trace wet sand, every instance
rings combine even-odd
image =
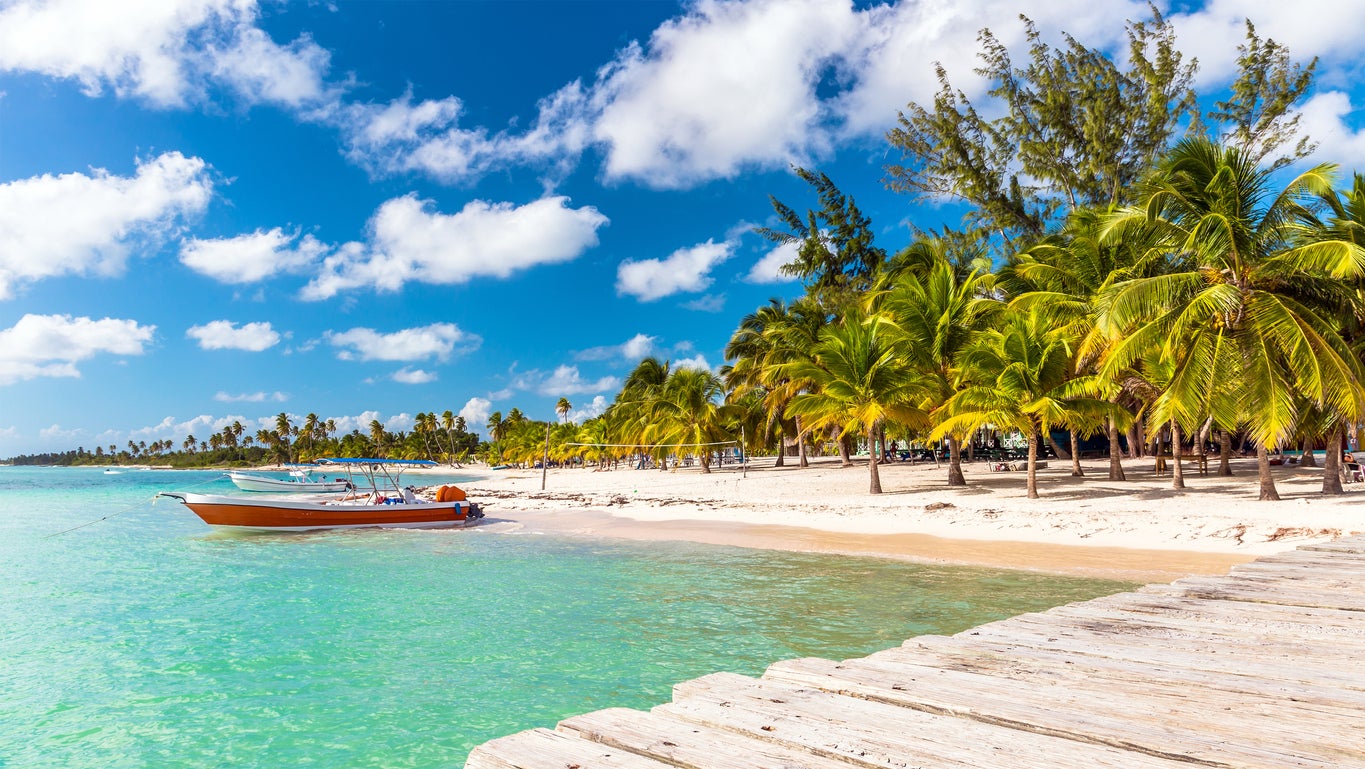
[[[521,511],[503,516],[490,516],[485,525],[511,525],[527,531],[576,536],[616,538],[639,541],[685,541],[717,545],[802,552],[887,558],[924,563],[1018,569],[1140,583],[1165,583],[1193,574],[1224,575],[1231,566],[1251,560],[1256,556],[1244,554],[1063,545],[1003,540],[960,540],[915,533],[869,534],[828,531],[797,526],[678,519],[642,521],[616,516],[605,510]]]

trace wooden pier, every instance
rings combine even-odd
[[[1235,567],[1227,577],[1197,577],[992,623],[949,637],[919,636],[894,649],[851,660],[796,659],[773,664],[761,679],[720,672],[674,686],[673,701],[646,712],[615,708],[566,719],[554,730],[536,729],[492,741],[473,750],[467,769],[937,769],[1088,769],[1096,767],[1365,768],[1365,537],[1309,546]]]

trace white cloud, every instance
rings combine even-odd
[[[1349,95],[1338,91],[1316,93],[1301,109],[1301,129],[1320,145],[1314,155],[1314,161],[1338,163],[1347,169],[1365,169],[1365,131],[1356,131],[1345,120],[1355,112]]]
[[[618,293],[632,295],[642,301],[649,302],[680,292],[695,292],[704,290],[711,285],[710,270],[730,257],[735,247],[732,242],[717,243],[709,239],[708,242],[675,251],[667,259],[625,260],[618,267],[616,286]]]
[[[133,247],[151,251],[160,240],[173,233],[184,218],[204,211],[210,199],[213,185],[203,160],[171,151],[148,161],[138,161],[136,175],[129,177],[114,176],[102,169],[93,169],[89,175],[78,173],[46,175],[0,184],[0,299],[10,298],[15,284],[67,274],[120,274]]]
[[[458,124],[464,106],[458,98],[428,99],[414,104],[411,88],[402,96],[386,104],[350,104],[338,111],[347,157],[374,172],[390,174],[416,172],[450,183],[472,180],[496,168],[545,162],[566,171],[590,140],[585,91],[579,82],[572,82],[538,103],[538,116],[529,130],[519,134],[509,129],[491,135],[485,127],[461,128]]]
[[[408,366],[394,373],[391,378],[397,382],[405,384],[425,384],[436,380],[438,376],[434,373],[419,369],[413,369]]]
[[[257,403],[269,401],[280,402],[288,401],[288,396],[284,393],[277,391],[270,393],[260,391],[253,393],[245,393],[233,395],[223,391],[220,391],[214,395],[214,400],[221,402],[248,402]]]
[[[1262,39],[1271,38],[1288,48],[1292,57],[1306,62],[1315,56],[1320,57],[1322,74],[1331,78],[1334,70],[1350,69],[1356,66],[1359,58],[1359,29],[1365,25],[1365,4],[1335,0],[1305,0],[1293,3],[1268,3],[1263,0],[1208,0],[1197,10],[1172,14],[1170,18],[1177,31],[1179,48],[1189,56],[1197,56],[1200,64],[1199,79],[1203,85],[1229,82],[1235,76],[1237,52],[1235,47],[1245,40],[1245,20],[1250,18]]]
[[[522,206],[473,200],[458,213],[449,215],[428,210],[430,203],[409,195],[385,202],[370,221],[371,239],[368,244],[347,243],[324,261],[323,271],[302,291],[304,299],[325,299],[345,290],[362,287],[396,291],[406,282],[414,280],[434,284],[459,284],[481,276],[502,278],[536,265],[571,261],[599,242],[595,231],[609,221],[593,207],[569,208],[567,197],[550,196]]]
[[[632,338],[621,344],[595,347],[578,352],[574,356],[577,360],[592,361],[609,360],[618,358],[628,361],[637,361],[651,354],[655,347],[656,337],[637,332]]]
[[[543,395],[559,397],[576,394],[598,393],[618,388],[621,380],[612,376],[606,376],[594,381],[584,380],[577,366],[561,365],[550,375],[533,384],[532,380],[538,372],[529,372],[523,382],[530,385],[522,389],[532,389]]]
[[[108,318],[93,320],[87,317],[74,318],[69,315],[43,315],[25,314],[12,328],[0,329],[0,385],[41,377],[80,377],[77,363],[101,353],[117,355],[141,355],[152,340],[156,326],[140,326],[136,321]]]
[[[815,90],[826,69],[860,30],[847,0],[700,0],[686,15],[663,24],[653,32],[647,48],[632,44],[600,73],[594,96],[601,109],[594,126],[594,138],[608,146],[605,175],[609,179],[628,178],[650,186],[672,188],[689,186],[702,180],[736,175],[744,166],[780,168],[826,150],[823,109]]]
[[[278,344],[281,338],[279,333],[274,330],[269,322],[257,322],[247,323],[239,328],[233,322],[225,320],[216,320],[203,325],[191,326],[186,333],[187,337],[197,340],[201,349],[209,350],[230,349],[259,352]]]
[[[291,107],[309,106],[335,97],[323,83],[330,55],[305,35],[285,47],[275,43],[255,25],[260,13],[255,0],[180,0],[171,2],[113,3],[102,0],[17,0],[0,11],[0,71],[24,71],[77,80],[88,95],[96,95],[108,88],[121,96],[138,98],[160,107],[176,107],[203,100],[212,86],[230,89],[248,103],[269,102]]]
[[[778,245],[770,250],[756,262],[745,277],[746,282],[761,284],[771,284],[794,281],[794,277],[783,275],[780,271],[781,267],[796,262],[800,243],[792,242]]]
[[[356,415],[331,417],[332,421],[336,426],[338,435],[344,435],[356,430],[368,435],[371,422],[380,419],[380,411],[368,410]]]
[[[717,313],[721,312],[724,308],[726,297],[724,294],[712,295],[708,294],[686,302],[681,305],[685,309],[702,312]]]
[[[596,395],[588,405],[572,410],[568,413],[567,418],[568,421],[575,424],[580,424],[603,414],[610,404],[604,395]]]
[[[492,401],[479,397],[471,397],[457,414],[464,418],[468,427],[471,431],[483,428],[491,412]]]
[[[258,282],[282,272],[297,272],[317,262],[329,249],[310,234],[299,237],[298,233],[288,234],[278,227],[267,231],[259,229],[253,233],[230,238],[186,240],[181,246],[180,261],[195,271],[224,283],[234,284]]]
[[[354,328],[344,332],[328,332],[325,339],[334,346],[341,348],[338,357],[344,360],[414,361],[434,358],[445,361],[453,352],[457,343],[462,346],[461,353],[475,350],[482,341],[480,337],[460,330],[454,323],[436,323],[428,326],[406,329],[386,334],[367,328]]]
[[[700,353],[690,358],[686,358],[672,361],[671,366],[674,370],[686,368],[697,369],[708,371],[714,371],[703,355]]]

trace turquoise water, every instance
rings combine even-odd
[[[759,675],[772,661],[799,656],[858,657],[925,633],[951,633],[991,620],[1123,590],[1126,584],[993,570],[928,567],[895,562],[690,545],[562,538],[494,527],[459,531],[364,531],[242,536],[215,534],[177,503],[139,504],[161,489],[229,490],[216,473],[0,468],[0,766],[63,769],[146,767],[458,767],[474,744],[534,726],[550,727],[567,715],[613,706],[645,708],[668,700],[672,683],[720,670]],[[58,536],[44,536],[113,513],[113,518]]]

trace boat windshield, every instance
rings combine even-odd
[[[347,474],[355,486],[360,487],[360,483],[355,483],[354,476],[359,475],[371,489],[378,490],[390,489],[397,490],[401,488],[400,480],[403,470],[415,467],[434,467],[437,463],[427,460],[402,460],[375,458],[330,458],[325,460],[319,460],[319,463],[334,464],[340,466]]]

